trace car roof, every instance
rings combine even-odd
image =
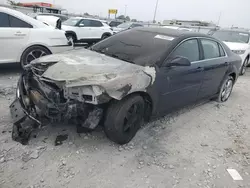
[[[220,29],[215,31],[225,31],[238,32],[246,33],[250,34],[250,31],[242,29]]]
[[[93,18],[85,17],[71,17],[71,18],[84,19],[93,20],[103,22],[102,20]]]
[[[36,27],[46,27],[48,26],[39,21],[19,11],[4,7],[1,7],[0,5],[0,12],[2,12],[8,14],[9,14],[23,20],[24,21]]]
[[[139,27],[134,29],[137,29],[135,30],[149,32],[159,34],[161,35],[172,36],[176,38],[181,37],[181,36],[184,37],[203,37],[214,38],[205,34],[194,32],[187,31],[174,29],[159,27],[145,27],[143,28]]]

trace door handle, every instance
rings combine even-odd
[[[13,35],[18,36],[25,36],[27,35],[19,31],[18,31]]]

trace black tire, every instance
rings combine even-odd
[[[69,42],[70,40],[72,43],[76,43],[77,41],[77,39],[75,35],[70,33],[68,34],[66,34],[66,36]]]
[[[103,40],[111,36],[110,34],[103,34],[102,38],[100,39]]]
[[[33,60],[43,56],[51,54],[51,52],[46,48],[42,46],[32,46],[28,48],[23,52],[23,53],[21,57],[20,64],[22,69],[24,69],[24,66],[28,64]]]
[[[233,88],[234,82],[234,78],[231,76],[227,76],[223,81],[223,82],[220,88],[219,94],[216,101],[222,103],[222,102],[226,102],[230,96]],[[229,86],[230,83],[230,88]]]
[[[242,66],[240,70],[240,75],[244,75],[248,66],[248,64],[249,58],[247,57],[244,61]]]
[[[143,122],[144,112],[145,103],[142,97],[138,95],[133,95],[125,98],[120,101],[116,101],[112,103],[109,107],[107,111],[106,116],[104,123],[104,130],[108,138],[116,143],[123,145],[131,141],[133,137],[134,137],[141,126]]]

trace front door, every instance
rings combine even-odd
[[[5,13],[0,13],[0,47],[1,51],[0,56],[0,63],[16,62],[19,61],[17,58],[26,44],[29,38],[30,29],[32,26],[25,22],[17,18],[12,16]]]
[[[197,39],[190,39],[183,42],[172,52],[167,60],[177,56],[187,57],[192,64],[189,66],[177,66],[171,67],[163,65],[160,69],[157,78],[157,84],[160,91],[160,95],[159,106],[162,113],[187,105],[196,101],[199,90],[201,86],[204,74],[203,69],[199,63],[200,57],[198,41]]]

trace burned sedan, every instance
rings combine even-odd
[[[117,143],[122,144],[128,143],[134,136],[144,121],[148,121],[150,118],[162,116],[171,111],[203,99],[216,99],[220,102],[226,102],[238,77],[241,62],[240,57],[230,51],[224,43],[212,37],[197,33],[192,33],[164,28],[136,28],[120,33],[98,43],[88,49],[80,49],[53,55],[45,56],[35,60],[25,67],[25,71],[21,76],[18,83],[16,100],[10,106],[11,114],[14,122],[12,135],[13,139],[26,144],[32,130],[43,123],[42,119],[45,117],[51,121],[59,121],[74,120],[78,127],[89,129],[95,129],[97,125],[102,125],[108,138]]]

